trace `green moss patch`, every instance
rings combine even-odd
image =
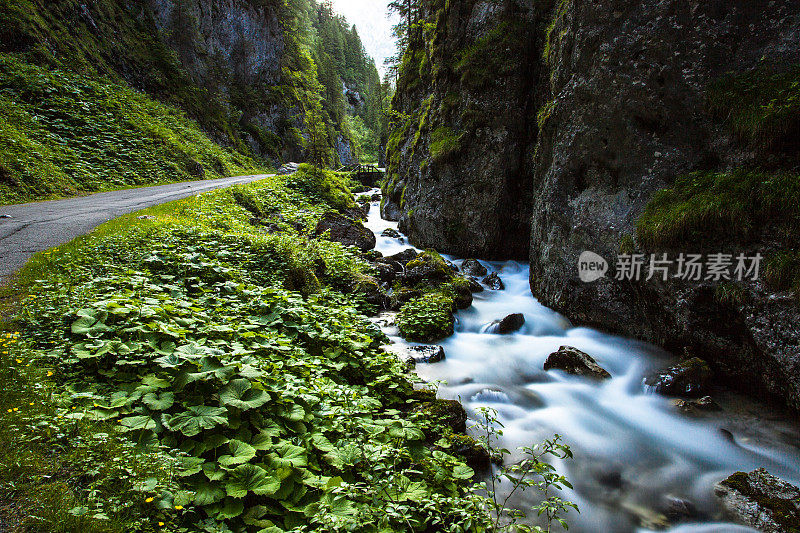
[[[735,133],[752,144],[768,149],[790,149],[800,138],[800,65],[795,65],[782,71],[766,67],[759,67],[747,72],[727,75],[713,83],[708,90],[708,105],[711,112],[721,119],[726,121]]]
[[[637,223],[637,235],[640,243],[649,248],[659,248],[685,245],[689,243],[700,244],[732,239],[744,240],[753,237],[767,225],[780,228],[787,236],[800,229],[800,176],[793,174],[770,174],[756,171],[736,170],[728,173],[695,173],[679,178],[672,187],[658,192],[654,195]]]
[[[446,126],[440,126],[433,131],[431,136],[430,153],[432,159],[437,162],[446,160],[457,154],[462,149],[462,135],[451,128]]]

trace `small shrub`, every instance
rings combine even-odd
[[[452,313],[453,305],[453,300],[441,293],[434,293],[408,302],[401,309],[397,318],[398,327],[404,338],[417,342],[432,342],[446,337],[453,334],[454,320]]]

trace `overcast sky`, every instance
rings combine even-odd
[[[391,36],[391,28],[393,24],[387,17],[387,5],[390,0],[331,0],[335,10],[346,18],[350,24],[355,24],[367,52],[375,59],[379,72],[383,75],[385,71],[383,64],[384,59],[395,53],[394,41]]]

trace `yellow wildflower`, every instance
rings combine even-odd
[[[154,499],[153,497],[149,497],[145,499],[145,502],[148,503],[152,502]]]
[[[52,371],[48,371],[47,374],[48,378],[49,377],[53,375],[53,372]]]
[[[175,508],[177,510],[182,510],[183,508],[184,507],[180,505],[176,505]]]

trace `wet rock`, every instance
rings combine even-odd
[[[382,197],[380,193],[374,193],[373,195],[372,193],[371,200],[374,201],[380,201]]]
[[[672,524],[684,521],[696,521],[704,518],[703,514],[699,512],[697,508],[691,501],[671,495],[667,495],[664,499],[662,507],[662,512]]]
[[[362,196],[357,199],[357,202],[363,212],[366,218],[369,214],[371,207],[370,200],[366,197]]]
[[[458,266],[452,262],[450,261],[445,260],[445,262],[448,266],[454,273],[458,273],[460,270]]]
[[[623,482],[622,474],[618,471],[604,471],[597,474],[596,478],[599,484],[607,488],[617,490],[622,488],[624,483]]]
[[[561,346],[558,351],[553,353],[549,356],[544,364],[544,370],[558,369],[574,375],[602,379],[606,379],[611,377],[607,371],[598,365],[592,357],[585,353],[573,347],[567,346]]]
[[[765,469],[758,469],[749,473],[736,472],[715,486],[715,493],[725,510],[725,514],[732,520],[767,533],[787,533],[800,531],[800,489],[770,474]]]
[[[520,313],[516,313],[507,316],[501,320],[496,320],[492,322],[486,330],[487,333],[502,334],[508,334],[519,330],[525,323],[524,315]]]
[[[376,276],[378,280],[382,283],[391,283],[395,279],[397,274],[394,268],[390,264],[382,262],[375,262],[373,265],[376,271]]]
[[[285,175],[294,173],[298,171],[299,167],[298,163],[291,162],[283,165],[277,170],[277,175]]]
[[[644,382],[646,386],[658,393],[669,396],[683,396],[694,397],[701,396],[706,390],[712,375],[711,369],[705,361],[699,358],[692,358],[647,377]]]
[[[397,230],[390,228],[386,228],[381,234],[382,236],[391,238],[400,239],[402,238],[402,234],[400,234]]]
[[[390,299],[381,287],[376,279],[370,276],[361,276],[355,280],[353,289],[356,293],[364,295],[366,301],[370,304],[378,307],[378,309],[385,309],[390,307]]]
[[[397,202],[390,198],[386,198],[382,203],[381,210],[381,214],[383,219],[390,221],[399,221],[404,213]]]
[[[393,261],[396,261],[404,265],[413,260],[417,257],[417,252],[413,248],[409,248],[398,253],[387,257],[386,259]]]
[[[467,309],[472,305],[473,301],[472,292],[468,283],[456,283],[453,285],[454,297],[454,305],[456,309]]]
[[[685,414],[692,415],[698,414],[701,412],[716,411],[720,410],[720,408],[709,395],[701,398],[693,400],[691,399],[676,399],[671,403],[679,410]]]
[[[318,223],[314,232],[316,236],[320,236],[330,230],[330,240],[341,243],[346,246],[355,246],[364,251],[368,251],[375,247],[376,243],[376,239],[375,235],[358,221],[354,221],[336,212],[329,212],[324,214]]]
[[[474,277],[470,277],[468,278],[470,290],[474,293],[480,293],[484,291],[484,288],[478,280],[478,279]]]
[[[483,283],[487,285],[490,289],[495,290],[504,290],[505,286],[499,276],[496,272],[492,272],[491,274],[483,278]]]
[[[385,351],[394,355],[403,362],[412,362],[415,364],[427,364],[440,362],[446,358],[443,347],[436,345],[422,345],[412,346],[390,345],[383,347]]]
[[[481,263],[474,259],[467,259],[461,264],[461,269],[466,275],[478,277],[486,276],[488,273],[488,271]]]
[[[430,252],[424,252],[413,260],[409,261],[406,265],[403,277],[404,284],[415,285],[423,281],[438,283],[446,282],[453,278],[454,274],[444,261],[438,254]]]

